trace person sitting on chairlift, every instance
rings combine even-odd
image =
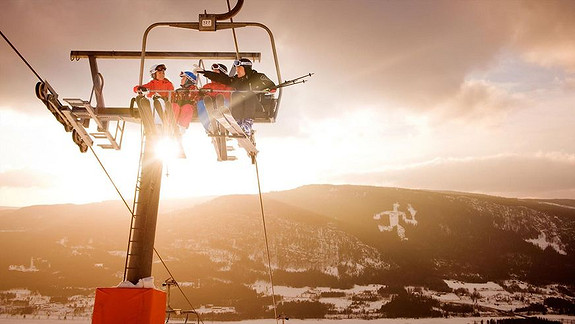
[[[231,110],[233,116],[244,131],[246,135],[251,136],[253,122],[257,108],[261,106],[259,98],[263,91],[269,91],[275,89],[276,85],[264,74],[258,72],[252,68],[252,62],[246,58],[242,58],[233,62],[236,69],[236,75],[231,77],[223,73],[218,73],[211,71],[198,71],[198,73],[202,73],[210,80],[226,85],[230,86],[236,90],[231,97]]]
[[[215,98],[219,94],[223,95],[225,100],[229,102],[231,96],[231,92],[235,89],[227,85],[211,79],[212,82],[206,84],[201,89],[203,94]],[[211,67],[212,72],[219,74],[228,75],[228,70],[226,66],[220,63],[213,63]]]
[[[141,85],[136,85],[134,88],[134,92],[148,91],[150,92],[146,95],[151,98],[155,95],[160,95],[166,102],[170,96],[170,94],[174,89],[173,84],[165,76],[166,66],[163,64],[156,64],[151,67],[149,72],[152,78],[151,82]]]
[[[194,108],[199,98],[197,90],[197,77],[193,72],[187,71],[182,71],[180,74],[181,80],[180,87],[174,93],[172,100],[172,104],[174,115],[179,126],[184,129],[187,129],[193,117]]]
[[[212,81],[204,85],[200,90],[200,95],[202,98],[206,96],[213,98],[215,100],[216,95],[222,95],[224,98],[224,104],[229,107],[229,102],[231,94],[234,89],[229,86],[216,81]],[[210,122],[208,114],[205,107],[204,101],[203,99],[198,102],[197,108],[198,110],[198,116],[200,120],[206,131],[210,132]],[[223,64],[219,63],[215,63],[211,65],[211,70],[215,73],[227,75],[228,71],[227,67]]]

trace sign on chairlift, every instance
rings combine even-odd
[[[215,15],[205,14],[200,14],[199,17],[199,31],[216,31],[216,19]]]

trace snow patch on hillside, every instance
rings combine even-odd
[[[549,242],[548,238],[544,232],[540,232],[539,236],[535,239],[526,239],[525,241],[537,246],[542,250],[544,250],[549,246],[554,249],[558,253],[563,255],[567,255],[567,253],[561,247],[559,243],[553,241]]]
[[[378,228],[381,233],[385,231],[390,232],[395,229],[399,237],[403,240],[408,240],[405,234],[405,229],[400,223],[400,219],[406,224],[415,226],[419,223],[415,218],[417,211],[409,203],[407,209],[410,215],[408,218],[406,213],[402,211],[399,211],[400,204],[397,202],[393,204],[393,210],[389,211],[385,211],[375,214],[373,217],[374,220],[382,220],[387,218],[389,222],[389,225],[382,225],[378,224]]]
[[[502,291],[506,291],[498,284],[490,281],[486,283],[467,283],[457,280],[443,280],[451,289],[455,290],[459,288],[464,288],[470,291],[476,290],[483,291],[489,290]]]
[[[32,257],[30,261],[30,266],[20,265],[9,265],[8,270],[10,271],[29,272],[38,272],[39,270],[34,264],[34,258]]]
[[[567,255],[566,249],[566,245],[561,239],[559,233],[561,232],[559,226],[562,226],[556,220],[554,215],[523,206],[507,205],[466,197],[460,199],[468,201],[474,209],[478,211],[481,215],[492,217],[494,226],[499,229],[506,231],[511,231],[521,236],[525,241],[535,245],[544,250],[545,248],[550,247],[562,255]],[[539,236],[533,239],[534,234]]]

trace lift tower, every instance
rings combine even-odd
[[[133,216],[131,234],[129,246],[126,279],[135,284],[142,278],[146,278],[151,276],[158,208],[160,196],[163,165],[163,161],[159,157],[155,155],[153,150],[157,145],[159,138],[158,133],[148,129],[151,126],[144,124],[144,130],[145,142],[143,148],[137,195],[136,200],[136,208]]]
[[[73,61],[86,57],[89,61],[93,85],[90,99],[63,98],[69,105],[61,104],[57,93],[46,80],[37,83],[36,94],[67,132],[71,132],[73,141],[77,144],[81,152],[85,152],[95,144],[104,149],[120,150],[126,122],[142,123],[144,132],[141,157],[134,204],[125,269],[125,280],[136,284],[142,279],[151,278],[157,218],[160,197],[163,161],[155,151],[164,136],[180,137],[169,99],[163,108],[161,99],[145,97],[142,93],[133,99],[129,107],[107,107],[104,102],[103,91],[103,76],[98,70],[97,59],[141,59],[139,85],[143,80],[145,59],[165,59],[234,60],[241,57],[260,62],[261,52],[240,52],[236,44],[236,52],[145,52],[148,33],[155,27],[167,27],[209,32],[250,27],[262,28],[268,34],[276,70],[278,85],[276,97],[268,98],[268,105],[256,113],[254,121],[260,123],[275,123],[282,92],[282,83],[274,38],[269,28],[257,22],[234,22],[230,19],[241,10],[244,0],[238,0],[234,8],[223,14],[200,14],[198,22],[161,22],[150,25],[144,34],[141,51],[72,51],[69,56]],[[132,289],[117,287],[115,288],[97,288],[92,323],[96,324],[113,323],[164,323],[166,311],[166,294],[155,289]],[[217,131],[209,134],[216,149],[218,161],[230,161],[236,158],[227,154],[231,146],[225,145],[228,138],[238,139],[238,145],[244,148],[254,162],[256,151],[253,141],[239,128],[231,114],[219,113],[210,115],[210,120],[218,121]],[[90,133],[89,126],[94,121],[98,131]],[[92,95],[97,103],[92,107]],[[231,22],[221,22],[227,19]]]

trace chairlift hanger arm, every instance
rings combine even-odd
[[[217,20],[225,20],[233,18],[241,9],[243,5],[244,1],[245,0],[238,0],[234,8],[225,13],[221,14],[208,14],[205,12],[204,16],[212,16]],[[228,5],[229,7],[229,3],[228,1]]]

